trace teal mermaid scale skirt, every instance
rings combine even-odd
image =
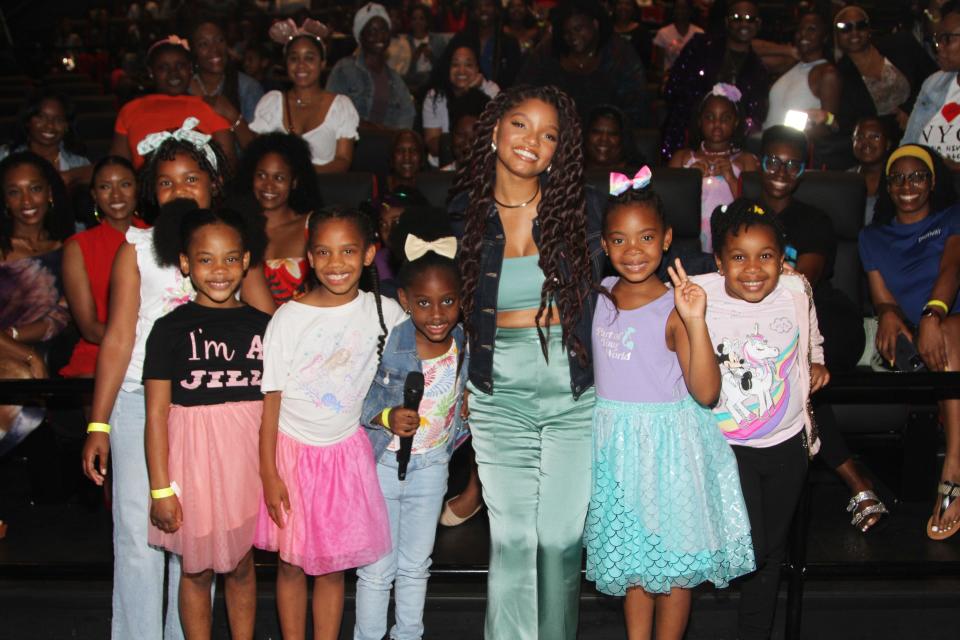
[[[726,587],[730,580],[755,570],[749,522],[740,487],[736,458],[716,425],[712,413],[688,397],[673,403],[626,403],[597,398],[594,411],[592,491],[584,537],[587,554],[586,575],[605,594],[623,596],[628,588],[638,586],[650,593],[669,593],[673,587],[691,588],[708,580],[718,587]]]

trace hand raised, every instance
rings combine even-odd
[[[701,319],[705,318],[707,298],[705,291],[698,285],[690,281],[688,276],[679,258],[675,258],[674,266],[668,266],[668,274],[674,287],[674,304],[680,318],[685,321],[693,319]]]

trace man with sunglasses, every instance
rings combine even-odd
[[[960,117],[960,79],[957,74],[960,69],[960,2],[952,0],[941,7],[941,20],[934,25],[933,39],[940,71],[933,74],[924,82],[909,120],[901,144],[922,144],[933,148],[941,155],[951,171],[960,171]]]
[[[726,31],[722,34],[698,34],[685,47],[671,69],[664,94],[667,104],[667,117],[663,130],[662,153],[665,159],[686,145],[686,135],[693,113],[705,95],[718,82],[737,85],[743,97],[740,104],[747,134],[759,130],[763,120],[770,83],[768,74],[760,58],[753,50],[751,45],[758,33],[761,23],[757,4],[749,0],[730,2],[724,23]]]

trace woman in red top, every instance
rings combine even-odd
[[[125,233],[130,226],[143,227],[147,226],[137,215],[137,185],[135,172],[129,160],[118,156],[107,156],[98,162],[94,169],[91,184],[91,194],[95,203],[95,217],[101,222],[97,226],[68,238],[64,246],[63,267],[64,289],[69,308],[81,335],[68,364],[59,371],[64,377],[93,377],[99,345],[103,337],[107,318],[110,273],[116,253],[125,239]]]
[[[176,130],[182,126],[186,118],[192,116],[200,120],[195,130],[212,136],[219,144],[231,167],[235,166],[236,160],[234,130],[240,121],[233,123],[228,122],[200,97],[187,95],[192,71],[192,63],[187,42],[174,35],[153,44],[147,51],[147,65],[155,84],[156,93],[138,98],[126,104],[120,111],[117,118],[111,154],[132,160],[134,167],[139,168],[144,161],[136,146],[150,133]]]

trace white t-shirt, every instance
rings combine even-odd
[[[336,95],[322,123],[317,127],[301,135],[310,147],[313,164],[321,165],[329,163],[334,159],[338,139],[358,139],[357,128],[359,124],[359,115],[351,100],[343,95]],[[256,133],[261,134],[272,132],[288,133],[284,125],[284,92],[274,90],[265,94],[257,104],[254,121],[249,124],[249,128]]]
[[[922,129],[919,143],[927,145],[933,148],[946,158],[955,161],[960,161],[960,116],[960,85],[956,82],[952,82],[950,89],[941,107]]]
[[[664,70],[669,70],[672,66],[684,47],[694,35],[704,31],[696,25],[690,24],[685,35],[681,36],[675,25],[672,23],[659,29],[654,38],[653,44],[665,50],[664,63]]]
[[[126,233],[126,241],[135,247],[137,264],[140,274],[140,303],[135,332],[135,341],[130,361],[121,386],[124,391],[133,392],[142,388],[142,375],[147,339],[156,320],[194,298],[195,292],[190,279],[184,276],[177,266],[164,267],[158,264],[153,245],[153,228],[143,229],[131,226]]]
[[[263,392],[282,391],[279,431],[302,443],[314,446],[332,445],[350,437],[359,425],[363,401],[378,367],[377,347],[381,332],[374,293],[361,292],[352,302],[336,307],[318,307],[291,300],[280,307],[271,320],[264,336],[264,367],[261,388]],[[399,305],[392,299],[381,297],[384,320],[389,331],[406,316]]]

